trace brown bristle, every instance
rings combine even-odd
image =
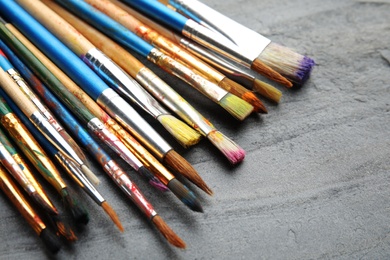
[[[264,76],[289,88],[293,86],[293,84],[279,73],[274,70],[265,64],[257,58],[253,61],[251,68],[252,69],[257,72]]]
[[[252,86],[254,90],[255,91],[261,95],[277,103],[279,102],[282,96],[282,92],[278,90],[278,89],[267,83],[263,81],[256,79],[253,82],[253,86]]]
[[[160,216],[157,215],[153,217],[152,221],[157,228],[167,240],[170,243],[175,246],[179,248],[186,248],[186,245],[184,241],[177,235],[174,232],[165,222]]]
[[[213,193],[213,192],[208,186],[197,172],[187,160],[186,160],[174,150],[173,149],[168,152],[164,158],[164,162],[176,172],[179,173],[185,177],[190,181],[192,182],[205,192],[210,195],[214,194]]]
[[[77,241],[77,237],[74,233],[72,229],[63,222],[61,221],[60,217],[56,216],[49,216],[49,218],[53,225],[56,230],[56,235],[64,238],[68,241],[70,242],[74,242]]]
[[[120,220],[116,213],[112,208],[107,202],[108,201],[104,201],[101,205],[104,210],[109,216],[111,219],[115,224],[122,233],[124,230],[124,229]]]
[[[262,102],[252,92],[236,82],[226,77],[221,81],[220,80],[219,86],[229,92],[241,98],[250,104],[254,107],[254,111],[259,113],[267,113],[267,110]]]

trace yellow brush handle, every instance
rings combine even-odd
[[[57,14],[43,3],[41,1],[21,0],[17,0],[18,3],[33,16],[42,24],[55,35],[79,56],[83,55],[96,46],[91,43],[81,34],[73,27]]]

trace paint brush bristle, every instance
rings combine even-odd
[[[240,98],[230,93],[227,93],[219,102],[220,105],[233,116],[237,119],[241,121],[243,120],[253,112],[254,108],[252,105]]]
[[[145,177],[152,186],[162,191],[167,191],[168,189],[164,184],[160,182],[160,180],[151,173],[146,167],[143,166],[138,169],[138,172]]]
[[[67,142],[72,148],[80,159],[89,167],[90,167],[89,162],[86,155],[79,145],[76,143],[74,139],[70,138],[65,138],[64,135],[63,136]],[[96,175],[95,177],[97,178]]]
[[[115,224],[122,233],[124,230],[124,229],[120,220],[116,213],[108,203],[107,201],[104,201],[101,205],[105,212],[108,214],[111,219]]]
[[[72,229],[63,222],[61,220],[59,216],[50,216],[52,215],[48,216],[48,217],[53,227],[54,228],[55,228],[57,232],[56,233],[57,236],[61,236],[70,242],[74,242],[77,240],[77,236],[74,233]]]
[[[155,215],[152,219],[152,220],[153,223],[156,227],[167,240],[168,242],[177,247],[182,249],[186,248],[186,244],[166,223],[159,215]]]
[[[258,58],[256,58],[253,62],[251,66],[251,67],[254,71],[261,72],[260,74],[261,74],[272,80],[281,84],[289,88],[293,86],[293,84],[279,73],[271,68]]]
[[[167,185],[170,190],[187,206],[192,210],[198,212],[203,212],[202,206],[201,206],[200,202],[193,192],[191,191],[184,185],[178,180],[176,178],[172,178]]]
[[[244,159],[245,155],[245,151],[235,143],[227,137],[220,132],[216,130],[211,132],[207,135],[207,137],[225,156],[232,164],[236,164],[240,162]]]
[[[186,148],[193,145],[197,144],[200,140],[201,139],[201,135],[195,130],[180,120],[171,115],[168,114],[165,114],[158,116],[157,119],[165,128],[169,133],[175,137],[175,138],[182,146]]]
[[[85,165],[81,165],[81,171],[85,174],[89,181],[95,185],[96,186],[100,184],[100,181],[98,177]],[[85,162],[84,160],[83,162]]]
[[[203,180],[199,174],[187,160],[185,159],[174,150],[173,149],[168,152],[164,158],[164,162],[171,168],[176,172],[182,175],[192,182],[208,194],[212,196],[213,192]]]
[[[39,235],[41,239],[50,253],[55,254],[61,249],[61,244],[57,236],[51,232],[51,231],[46,228],[41,231],[40,235]]]
[[[278,89],[267,83],[258,79],[254,79],[253,84],[252,86],[254,91],[255,91],[261,95],[277,103],[279,102],[282,96],[282,92],[278,90]]]
[[[224,79],[220,81],[219,86],[237,96],[244,100],[250,104],[254,107],[254,111],[260,113],[267,113],[267,110],[263,103],[259,100],[255,94],[241,85],[230,79],[226,77]]]
[[[76,199],[75,194],[71,193],[71,192],[68,187],[67,188],[63,188],[61,191],[61,195],[64,203],[67,209],[68,208],[71,212],[72,216],[77,224],[81,224],[85,225],[89,222],[89,218],[88,213],[80,202]]]
[[[295,52],[288,48],[275,43],[271,42],[263,51],[258,57],[260,59],[267,65],[283,75],[296,84],[301,85],[309,78],[311,71],[315,64],[314,60],[308,57]]]
[[[42,198],[38,192],[34,192],[30,194],[33,200],[39,205],[49,214],[53,215],[57,215],[58,213],[58,211],[49,204]]]

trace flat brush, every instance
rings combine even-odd
[[[57,1],[72,12],[76,14],[121,44],[134,51],[156,64],[169,73],[179,78],[187,83],[209,98],[209,99],[218,104],[238,120],[243,120],[254,110],[253,106],[236,96],[219,87],[205,78],[201,75],[197,73],[166,55],[159,50],[143,40],[120,24],[83,1]]]
[[[48,121],[56,130],[67,142],[71,147],[74,155],[78,156],[78,161],[84,162],[86,161],[86,157],[84,153],[80,147],[76,143],[70,135],[66,132],[53,115],[35,94],[30,87],[19,74],[17,70],[14,69],[12,64],[8,60],[5,56],[1,49],[4,48],[8,48],[0,39],[0,65],[9,75],[20,88],[23,92],[34,104],[45,117]],[[96,185],[98,185],[100,181],[92,171],[84,171],[88,174],[88,178]]]
[[[3,27],[3,32],[5,32],[6,37],[3,38],[12,44],[11,48],[13,48],[15,53],[19,54],[19,56],[34,72],[38,76],[45,82],[48,87],[49,85],[52,91],[71,109],[78,118],[84,122],[87,126],[95,135],[112,149],[131,166],[141,174],[148,178],[150,176],[147,169],[143,165],[124,145],[116,136],[109,131],[99,119],[92,115],[90,111],[71,93],[66,88],[17,38],[5,27]],[[156,179],[151,184],[158,182]],[[0,28],[1,30],[1,23]]]
[[[71,76],[77,82],[84,87],[88,94],[94,98],[98,99],[98,103],[118,119],[124,126],[128,126],[128,123],[132,122],[134,127],[143,129],[138,132],[146,132],[150,135],[154,130],[136,112],[128,114],[133,108],[128,104],[111,89],[72,52],[20,7],[13,2],[8,1],[6,2],[0,2],[0,13],[7,16],[21,31],[30,36],[33,41],[51,58],[56,61],[58,66]],[[158,175],[159,180],[164,184],[187,206],[192,210],[202,212],[201,204],[195,194],[180,182],[171,174],[165,173],[169,175]],[[75,97],[71,94],[70,96],[62,84],[58,84],[54,92],[61,86],[61,91],[57,95],[66,105],[69,101]],[[45,70],[40,77],[43,81],[55,78],[45,66],[41,67],[42,71],[37,71],[36,75]],[[13,47],[21,49],[23,48],[23,52],[17,53],[21,57],[26,51],[25,46],[21,46],[19,41],[15,41],[11,36],[6,38],[13,42]],[[30,66],[32,63],[41,64],[34,55],[28,55],[28,62]],[[81,103],[76,106],[77,110],[86,113],[87,109],[78,109],[85,106]],[[104,127],[104,123],[98,124],[100,130]],[[159,142],[162,138],[155,139],[153,143]],[[66,99],[61,98],[64,94],[68,95]],[[52,85],[54,81],[49,82]],[[115,112],[111,111],[115,108]],[[135,118],[137,114],[139,118]]]
[[[57,236],[50,231],[42,220],[36,212],[32,207],[13,181],[6,172],[6,170],[0,165],[0,188],[9,199],[32,228],[42,240],[45,246],[50,253],[55,254],[60,250],[61,246],[60,242]]]
[[[118,6],[107,0],[86,0],[86,2],[90,4],[102,12],[109,16],[146,41],[162,51],[177,61],[182,63],[187,66],[196,71],[209,80],[220,87],[250,103],[254,108],[256,112],[261,112],[266,113],[266,109],[262,102],[252,93],[237,83],[231,80],[202,61],[186,51],[182,48],[142,23],[134,17]]]
[[[227,57],[277,82],[288,87],[292,87],[292,83],[257,58],[253,59],[244,48],[240,48],[225,37],[220,34],[214,32],[192,20],[185,17],[162,4],[154,0],[139,1],[129,0],[122,0],[127,4],[144,13],[163,24],[206,47]]]
[[[18,3],[56,36],[82,60],[100,76],[109,85],[128,101],[136,105],[142,109],[160,122],[170,134],[176,138],[180,144],[186,147],[191,146],[199,142],[201,136],[197,132],[181,121],[172,115],[163,107],[131,77],[127,74],[103,53],[98,49],[73,27],[40,1],[30,2],[32,1],[17,0]]]
[[[51,157],[56,159],[58,163],[62,166],[74,181],[93,199],[95,203],[102,207],[112,220],[117,226],[119,230],[123,232],[123,227],[117,215],[108,203],[103,197],[90,182],[81,171],[78,166],[75,162],[70,160],[54,147],[33,125],[23,114],[18,108],[11,100],[7,100],[11,108],[34,137],[40,144]]]
[[[196,0],[159,0],[162,2],[167,2],[179,11],[201,23],[212,28],[226,36],[234,42],[238,46],[246,49],[249,54],[254,58],[260,59],[267,65],[297,84],[302,85],[309,77],[311,71],[315,63],[311,58],[297,53],[288,48],[273,42],[269,39],[229,18],[201,2]]]
[[[66,205],[71,212],[76,222],[86,224],[88,221],[88,214],[73,193],[69,189],[61,177],[58,171],[53,164],[48,158],[45,152],[18,119],[6,105],[1,106],[9,109],[9,113],[4,113],[0,120],[4,127],[24,154],[41,174],[60,194]],[[45,120],[41,114],[34,107],[30,100],[27,99],[13,80],[0,67],[0,85],[2,89],[1,93],[6,94],[20,107],[24,114],[28,117],[30,121],[34,122],[29,115],[39,115],[42,120],[41,121]],[[59,134],[56,131],[55,134]]]
[[[276,102],[279,102],[282,93],[277,89],[271,85],[264,82],[258,79],[249,72],[253,72],[253,71],[242,66],[239,67],[230,60],[226,59],[195,42],[179,35],[165,27],[164,27],[128,6],[116,0],[109,0],[140,21],[144,24],[156,31],[161,35],[185,49],[192,54],[203,60],[230,77],[234,80],[247,85],[263,96]]]
[[[110,39],[98,31],[74,16],[59,6],[52,2],[46,3],[50,7],[75,27],[79,31],[112,58],[133,77],[143,82],[145,87],[152,86],[158,76],[148,69],[140,62],[121,47]],[[209,194],[213,194],[211,190],[196,171],[191,167],[189,171],[184,168],[179,172],[189,180],[195,184],[200,188]],[[165,102],[170,99],[156,94],[156,98],[169,107],[170,102]],[[146,69],[148,73],[143,73]],[[149,92],[151,88],[147,88]],[[147,77],[143,77],[144,74]],[[163,82],[164,85],[168,86]]]
[[[110,56],[119,65],[138,80],[144,83],[143,85],[146,89],[189,124],[196,129],[203,135],[212,140],[215,139],[211,137],[217,132],[210,122],[192,107],[188,102],[157,76],[150,70],[137,60],[136,60],[125,50],[109,38],[52,2],[47,2],[50,7],[78,29],[84,35],[98,46]],[[216,146],[219,149],[226,155],[230,162],[235,163],[242,161],[244,158],[244,152],[241,148],[226,137],[225,136],[226,141],[217,142],[213,142]],[[227,153],[223,144],[227,142],[236,148],[228,150],[236,150],[236,153]]]

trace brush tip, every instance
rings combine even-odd
[[[254,93],[248,91],[242,95],[242,99],[246,101],[251,104],[254,108],[254,111],[258,113],[260,113],[267,114],[268,112],[264,104],[258,99]]]
[[[229,161],[233,165],[238,163],[244,160],[245,156],[245,151],[234,142],[220,132],[218,131],[212,131],[212,132],[208,134],[207,138],[222,152]]]
[[[240,98],[230,93],[227,93],[219,102],[220,105],[233,116],[237,119],[241,121],[245,119],[247,117],[253,112],[254,108],[252,105]]]
[[[152,221],[157,228],[161,233],[167,240],[170,243],[175,246],[179,248],[185,249],[186,248],[186,244],[166,223],[159,215],[155,215],[152,219]]]
[[[203,209],[201,205],[199,200],[194,193],[190,190],[178,180],[174,178],[169,181],[169,182],[167,186],[182,202],[192,210],[194,211],[203,213]]]
[[[269,84],[265,82],[258,79],[254,79],[253,83],[253,87],[254,91],[255,91],[261,95],[277,103],[279,103],[280,100],[282,96],[282,92],[276,88]]]
[[[109,216],[111,219],[121,232],[124,232],[124,229],[120,220],[116,213],[108,203],[107,201],[104,201],[101,205],[104,210]]]
[[[182,146],[186,148],[192,146],[196,144],[200,141],[201,137],[201,136],[197,131],[193,129],[185,123],[178,119],[172,115],[168,114],[164,114],[159,116],[158,115],[157,119],[165,128]]]
[[[295,79],[293,80],[296,84],[301,85],[302,85],[307,81],[310,76],[312,70],[315,65],[315,64],[314,60],[309,57],[305,56],[304,55],[300,62],[300,64],[297,70]]]
[[[77,224],[81,224],[86,225],[89,221],[89,217],[88,213],[84,207],[78,199],[76,199],[75,194],[71,193],[69,189],[70,188],[63,188],[61,192],[62,197],[66,207],[71,211],[72,216]]]
[[[58,237],[49,230],[46,228],[41,231],[40,235],[39,235],[41,239],[50,253],[55,254],[61,249],[61,244]]]
[[[160,180],[151,173],[146,167],[143,166],[138,169],[138,172],[147,179],[150,185],[151,185],[155,188],[161,191],[168,191],[168,189],[164,184],[160,182]]]

